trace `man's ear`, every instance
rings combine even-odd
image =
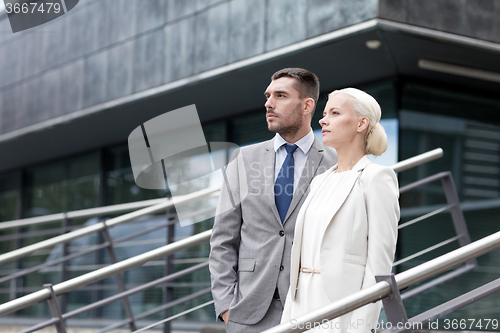
[[[315,103],[314,99],[310,98],[306,98],[303,104],[303,115],[312,114],[315,108]]]
[[[358,126],[357,132],[362,132],[368,129],[369,124],[369,120],[368,117],[361,117],[359,121]]]

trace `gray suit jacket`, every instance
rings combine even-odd
[[[266,314],[277,286],[283,305],[289,288],[290,276],[290,260],[294,229],[298,212],[306,197],[309,190],[309,185],[313,177],[324,172],[336,163],[337,158],[334,150],[325,146],[315,137],[299,182],[283,225],[280,220],[274,198],[274,176],[275,154],[272,140],[241,148],[234,154],[226,171],[226,181],[221,191],[212,235],[210,243],[211,247],[209,262],[212,284],[212,292],[217,317],[228,309],[230,320],[239,324],[253,325],[259,322]]]

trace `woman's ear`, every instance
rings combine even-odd
[[[364,131],[368,129],[369,123],[369,121],[368,117],[361,117],[359,121],[358,126],[357,132],[359,133]]]

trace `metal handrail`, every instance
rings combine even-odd
[[[133,220],[144,215],[152,214],[174,206],[173,199],[155,199],[131,204],[117,205],[69,212],[40,217],[11,221],[0,223],[0,230],[10,228],[17,224],[16,226],[24,226],[41,223],[45,223],[59,221],[65,218],[77,218],[90,217],[127,210],[134,206],[149,205],[148,207],[102,222],[66,233],[4,254],[0,255],[0,264],[7,263],[31,254],[39,250],[68,242],[77,238],[97,232],[109,227]],[[399,172],[429,161],[442,157],[444,151],[440,148],[438,148],[395,164],[391,167],[397,172]],[[179,205],[196,199],[200,199],[210,195],[214,195],[220,188],[210,188],[201,191],[182,196],[177,197],[176,203]],[[161,203],[153,204],[158,201]]]
[[[107,206],[73,211],[53,214],[29,218],[13,220],[4,222],[0,222],[0,231],[20,227],[24,227],[39,224],[57,222],[63,221],[65,219],[71,219],[86,218],[120,213],[130,211],[147,207],[162,203],[166,199],[150,199],[152,200],[147,200]],[[443,156],[443,151],[440,147],[427,152],[397,163],[392,166],[395,172],[400,172],[427,162],[434,160]]]
[[[396,275],[395,277],[398,289],[401,290],[445,271],[449,269],[500,247],[500,232],[497,232],[453,251]],[[284,323],[265,331],[265,333],[283,333],[302,332],[307,330],[306,323],[321,323],[325,319],[330,320],[352,311],[365,305],[383,299],[391,294],[391,288],[388,282],[382,281],[370,287],[355,293],[347,297],[319,309],[306,314],[295,319],[293,325],[289,323]]]
[[[158,259],[198,244],[208,241],[213,230],[208,230],[198,234],[153,250],[94,271],[57,284],[52,287],[56,295],[60,295],[71,291],[75,289],[106,278],[136,267],[140,266],[150,261]],[[52,296],[48,289],[43,289],[38,291],[5,303],[0,305],[0,315],[4,315],[12,312],[48,299]]]
[[[401,172],[409,169],[424,163],[434,160],[443,156],[443,150],[440,148],[438,148],[427,152],[413,157],[397,163],[392,166],[395,172]]]
[[[26,275],[30,273],[36,272],[42,269],[62,263],[108,247],[112,245],[111,242],[105,241],[102,243],[88,247],[86,245],[84,250],[66,255],[54,260],[44,262],[44,263],[20,270],[16,269],[15,268],[11,274],[8,270],[2,271],[7,275],[0,278],[0,283],[14,279],[18,277]],[[115,248],[119,247],[119,244],[126,241],[152,232],[156,230],[171,226],[179,221],[174,219],[165,223],[144,229],[138,232],[132,233],[120,238],[114,239],[112,243]],[[203,214],[211,211],[215,211],[215,208],[209,207],[186,215],[186,219],[192,215],[195,216],[199,214]],[[81,268],[81,265],[77,266]],[[69,267],[65,268],[69,270]]]
[[[0,223],[0,231],[20,227],[24,227],[47,223],[60,222],[66,219],[88,218],[98,216],[109,215],[131,211],[163,203],[166,199],[162,198],[160,199],[156,199],[140,201],[122,204],[112,205],[101,207],[80,210],[34,217],[9,221]]]
[[[151,260],[155,260],[186,248],[209,240],[210,236],[211,230],[188,238],[183,240],[126,260],[100,269],[61,283],[52,287],[55,294],[60,295],[93,282],[95,282],[129,269],[140,266]],[[152,206],[103,222],[56,237],[0,256],[0,264],[17,259],[41,249],[67,242],[79,237],[92,233],[104,230],[109,227],[133,220],[138,217],[160,211],[173,206],[172,199],[168,201]],[[22,308],[51,298],[51,293],[49,289],[44,289],[0,305],[0,316]],[[208,189],[185,196],[180,200],[176,200],[176,205],[216,194],[218,188]],[[411,167],[420,164],[414,160],[419,160],[424,163],[442,156],[442,150],[439,149],[414,157]],[[405,165],[406,160],[392,166],[396,171],[400,171]],[[66,213],[66,218],[70,217],[70,213]]]
[[[135,219],[142,216],[159,212],[174,206],[173,200],[169,199],[162,203],[141,209],[121,216],[97,223],[93,225],[72,231],[68,233],[45,240],[4,254],[0,255],[0,265],[23,257],[29,255],[38,250],[54,246],[60,244],[65,243],[80,237],[104,230],[106,228],[118,225]],[[176,205],[183,204],[196,199],[200,199],[211,195],[220,190],[218,188],[210,188],[183,196],[176,197]]]
[[[61,315],[63,320],[71,319],[84,313],[114,302],[122,300],[129,296],[133,295],[151,288],[160,286],[171,281],[200,270],[208,266],[208,261],[185,269],[166,276],[120,293],[103,299]],[[209,291],[200,291],[193,294],[162,305],[155,309],[150,309],[144,313],[138,315],[134,315],[133,319],[138,320],[160,311],[174,306],[182,302],[182,300],[189,300],[197,297]],[[52,318],[22,331],[22,333],[34,332],[57,323],[60,318]],[[99,332],[105,332],[109,329],[110,330],[130,323],[130,317],[120,322],[117,322],[100,330]]]

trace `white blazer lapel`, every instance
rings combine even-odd
[[[290,294],[293,300],[295,299],[298,282],[298,277],[300,265],[300,259],[303,230],[305,221],[305,213],[312,200],[319,195],[322,195],[324,186],[328,186],[327,182],[324,181],[330,174],[336,170],[338,165],[335,166],[320,175],[322,183],[318,184],[318,186],[311,190],[302,207],[297,218],[295,229],[295,233],[294,242],[292,247],[290,272],[291,276],[290,283]],[[343,184],[342,188],[338,188],[338,193],[332,201],[333,201],[331,206],[325,208],[332,220],[349,195],[361,172],[370,162],[367,156],[363,156],[353,168],[353,170],[358,172],[351,172]]]
[[[350,172],[347,176],[342,185],[342,187],[337,190],[335,197],[332,201],[332,205],[324,208],[328,210],[328,214],[332,219],[336,214],[347,198],[350,193],[360,174],[363,170],[370,162],[369,158],[365,155],[360,159],[352,169],[352,170],[357,172]],[[338,165],[335,165],[332,170],[332,172],[337,169]],[[321,187],[324,186],[328,186],[324,182]]]
[[[298,277],[300,265],[300,258],[302,245],[302,238],[305,219],[305,213],[307,209],[311,202],[318,192],[320,186],[316,188],[311,190],[305,200],[299,212],[296,220],[294,236],[294,241],[292,246],[291,259],[290,271],[291,277],[291,283],[290,288],[292,300],[295,299],[297,285],[298,281]],[[331,169],[320,175],[320,177],[324,177],[331,172]]]

